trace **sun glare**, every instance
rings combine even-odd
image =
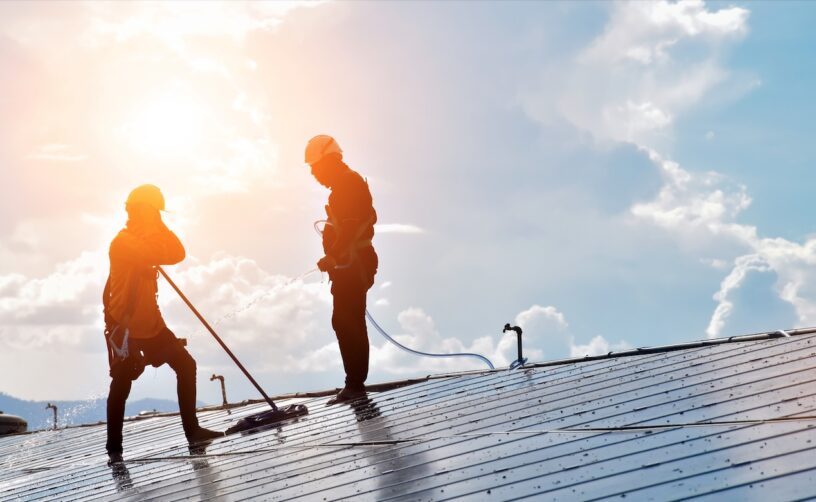
[[[126,142],[137,152],[148,155],[183,157],[194,153],[203,140],[205,113],[206,109],[192,97],[176,93],[170,93],[145,100],[131,112],[130,118],[122,128]]]

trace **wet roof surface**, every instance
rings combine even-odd
[[[517,499],[555,500],[574,499],[680,500],[690,498],[742,500],[792,500],[816,496],[816,335],[735,343],[527,369],[449,376],[370,395],[370,402],[325,407],[326,397],[305,400],[311,414],[295,422],[261,432],[218,439],[203,452],[189,452],[177,416],[161,416],[125,423],[125,466],[117,470],[106,466],[104,424],[0,438],[0,497],[4,500],[301,500],[374,499],[378,500]],[[204,427],[224,429],[240,417],[266,410],[266,405],[255,404],[233,409],[198,413]]]

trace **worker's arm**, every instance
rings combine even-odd
[[[138,236],[131,232],[121,232],[113,242],[110,249],[111,259],[121,260],[144,266],[169,265],[178,263],[185,258],[185,249],[176,235],[160,222],[153,231],[142,236]]]
[[[333,269],[338,265],[348,265],[350,260],[351,247],[359,225],[358,220],[354,219],[348,219],[343,221],[340,227],[335,230],[336,239],[333,245],[328,249],[327,254],[320,259],[317,264],[318,269],[324,272],[328,272]]]

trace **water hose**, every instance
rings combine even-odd
[[[480,359],[483,362],[492,370],[495,367],[489,359],[481,355],[473,353],[451,353],[441,354],[422,352],[405,346],[401,344],[389,335],[375,320],[368,310],[366,308],[366,316],[368,320],[381,335],[394,345],[407,352],[415,355],[435,358],[456,357],[472,357]]]
[[[404,346],[387,333],[376,321],[371,314],[368,309],[365,309],[366,317],[375,329],[387,340],[394,345],[406,352],[415,355],[434,358],[463,357],[470,357],[479,359],[486,364],[492,371],[495,367],[489,359],[481,355],[473,353],[449,353],[443,354],[431,353],[420,351]],[[332,223],[326,220],[316,220],[313,225],[316,232],[322,237],[323,231],[317,226],[321,223],[328,225],[332,225]],[[352,264],[350,263],[337,268],[346,268]]]

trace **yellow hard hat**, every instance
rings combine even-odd
[[[305,162],[310,165],[312,165],[320,161],[328,154],[337,153],[342,157],[342,151],[335,139],[327,135],[319,135],[312,138],[308,143],[305,150]]]
[[[161,211],[165,210],[165,202],[164,197],[160,190],[157,186],[150,184],[144,184],[132,190],[127,199],[126,204],[131,204],[142,203]]]

